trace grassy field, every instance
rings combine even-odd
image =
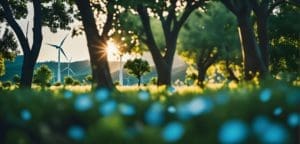
[[[255,84],[242,84],[238,85],[232,84],[228,86],[215,88],[213,86],[203,89],[193,86],[164,87],[150,86],[141,87],[133,86],[122,87],[118,85],[117,90],[111,92],[105,89],[101,89],[91,92],[89,86],[54,87],[44,90],[37,89],[33,90],[4,89],[0,90],[0,143],[7,144],[53,144],[59,143],[63,144],[80,143],[95,144],[93,143],[130,144],[135,143],[139,144],[168,143],[196,144],[225,143],[257,143],[276,144],[287,143],[296,144],[300,143],[300,88],[279,82],[267,82],[259,86]]]

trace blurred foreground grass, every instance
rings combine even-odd
[[[116,144],[121,143],[136,144],[171,143],[195,144],[204,143],[251,143],[279,144],[283,143],[300,144],[300,88],[277,82],[269,82],[260,86],[253,84],[247,84],[235,85],[216,89],[210,88],[204,90],[194,86],[166,87],[149,86],[145,87],[117,87],[118,91],[111,92],[105,89],[100,89],[90,93],[90,87],[84,86],[52,88],[45,90],[0,90],[0,143],[7,144],[29,144],[34,143],[51,144],[62,143],[60,144],[83,143],[91,144],[98,143],[107,143]]]

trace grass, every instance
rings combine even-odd
[[[145,86],[141,87],[133,86],[118,86],[116,91],[111,92],[104,89],[91,92],[89,86],[78,86],[54,87],[44,90],[37,89],[33,90],[0,90],[0,143],[41,143],[45,144],[60,143],[117,143],[187,143],[191,144],[210,143],[299,143],[300,108],[300,87],[292,86],[279,82],[266,82],[259,85],[246,83],[238,85],[234,84],[217,88],[210,88],[202,89],[192,86],[159,87],[155,86]]]

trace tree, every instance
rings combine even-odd
[[[19,75],[17,73],[15,76],[14,74],[12,81],[16,84],[18,85],[19,84],[21,79]]]
[[[53,76],[51,69],[49,69],[47,65],[44,65],[40,66],[36,71],[35,69],[34,76],[34,83],[35,83],[39,85],[43,88],[46,86],[47,86],[47,84],[51,82],[52,78],[52,74]]]
[[[92,80],[92,75],[88,74],[90,75],[88,75],[85,77],[85,81],[88,83],[92,83],[93,79]]]
[[[35,0],[31,1],[23,0],[0,0],[0,20],[1,22],[5,21],[11,27],[18,39],[24,55],[22,67],[21,78],[21,82],[20,84],[22,88],[30,88],[32,83],[32,79],[35,65],[39,54],[43,38],[42,31],[42,26],[44,25],[49,27],[51,31],[55,32],[57,28],[66,29],[70,29],[67,25],[71,22],[71,18],[68,12],[72,13],[72,6],[70,6],[68,10],[64,1],[57,1],[51,2],[48,0]],[[33,6],[33,14],[34,12],[33,21],[33,41],[31,47],[29,40],[27,36],[27,32],[25,33],[22,31],[21,26],[17,23],[16,19],[26,18],[28,13],[27,3],[31,2]]]
[[[17,43],[13,34],[7,29],[5,29],[2,38],[0,38],[0,76],[4,75],[5,73],[5,60],[9,60],[12,61],[14,59],[18,52],[17,49]],[[1,30],[0,32],[1,34]]]
[[[299,0],[247,0],[239,1],[225,0],[221,0],[222,3],[236,16],[239,26],[241,40],[242,46],[242,50],[244,66],[244,72],[246,80],[250,80],[254,78],[257,72],[259,73],[261,78],[268,74],[269,58],[269,48],[268,25],[268,18],[275,8],[279,5],[286,2],[299,4]],[[257,28],[257,32],[255,32],[251,15],[252,9],[256,17]],[[257,39],[255,36],[257,33]]]
[[[272,15],[274,9],[283,4],[288,3],[299,5],[300,5],[300,1],[298,0],[250,0],[251,5],[254,13],[256,17],[257,33],[258,44],[260,52],[262,56],[262,61],[266,68],[268,68],[269,64],[269,47],[270,43],[269,42],[268,27],[269,23],[268,23],[270,15]],[[268,71],[267,69],[266,73]]]
[[[81,18],[83,25],[89,51],[92,73],[93,81],[91,86],[95,88],[104,87],[111,89],[113,88],[113,84],[110,72],[107,58],[106,51],[107,42],[109,38],[109,33],[112,28],[114,15],[116,10],[115,11],[115,6],[116,0],[99,1],[95,1],[91,2],[83,0],[74,0],[80,12]],[[99,32],[96,21],[94,15],[93,9],[97,9],[96,14],[103,14],[107,17],[104,22],[101,26],[101,33]]]
[[[258,47],[257,44],[253,27],[252,28],[251,14],[252,8],[250,2],[247,0],[239,1],[225,0],[221,0],[222,3],[236,16],[239,28],[240,38],[241,43],[242,47],[242,51],[244,66],[244,72],[245,78],[246,80],[250,80],[254,78],[255,77],[257,73],[262,74],[266,71],[266,68],[262,61],[263,59]]]
[[[158,85],[171,85],[171,71],[173,63],[174,55],[176,50],[179,33],[182,27],[192,12],[205,4],[206,0],[190,0],[186,1],[176,0],[160,0],[156,1],[140,0],[133,0],[127,2],[133,10],[136,11],[140,18],[143,28],[142,33],[136,32],[138,34],[142,34],[138,36],[147,46],[152,55],[156,68],[158,76]],[[158,18],[163,34],[163,45],[161,48],[158,44],[158,42],[154,35],[153,29],[151,25],[151,21]]]
[[[67,85],[73,85],[74,81],[74,80],[71,76],[68,76],[64,77],[64,84]]]
[[[150,67],[148,62],[147,61],[140,58],[136,58],[138,59],[130,60],[129,60],[125,63],[124,68],[128,70],[128,73],[134,76],[138,79],[138,86],[140,86],[141,82],[141,78],[145,73],[150,72]]]
[[[191,16],[187,22],[184,29],[179,37],[180,42],[178,51],[180,55],[184,57],[185,61],[192,66],[196,67],[197,71],[197,84],[202,87],[204,87],[204,82],[207,70],[210,66],[221,60],[232,61],[236,59],[238,51],[239,44],[236,26],[237,25],[234,17],[232,14],[228,13],[227,9],[220,3],[216,2],[211,2],[206,8],[208,9],[204,12],[196,11]],[[228,63],[227,67],[228,71],[232,71]],[[193,76],[192,72],[190,76]]]
[[[269,32],[271,42],[270,47],[270,70],[271,74],[276,75],[283,72],[293,73],[299,76],[300,68],[300,30],[300,21],[298,18],[300,14],[300,7],[295,6],[290,4],[285,4],[279,6],[279,12],[275,14],[270,16],[269,21],[269,28],[273,30]]]

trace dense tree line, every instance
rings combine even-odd
[[[269,67],[271,66],[271,73],[275,68],[275,64],[280,65],[279,58],[269,52],[274,52],[273,47],[277,49],[282,46],[281,40],[280,32],[274,33],[269,31],[269,27],[276,28],[282,26],[278,23],[285,22],[274,18],[279,17],[290,19],[290,15],[296,15],[300,11],[295,7],[299,6],[299,0],[245,0],[241,1],[227,0],[220,0],[219,2],[206,0],[130,0],[126,1],[108,0],[81,1],[81,0],[58,1],[36,0],[32,1],[0,0],[0,20],[11,27],[19,41],[24,57],[20,83],[21,87],[30,87],[32,82],[33,69],[40,51],[41,45],[43,39],[42,30],[42,26],[48,26],[54,33],[59,29],[69,29],[69,24],[75,18],[82,22],[82,28],[78,30],[73,30],[73,35],[85,33],[87,40],[87,46],[89,51],[92,73],[92,84],[94,88],[102,87],[113,88],[113,84],[108,65],[107,56],[105,52],[107,41],[113,38],[125,39],[120,41],[120,45],[124,47],[130,47],[126,51],[133,51],[130,49],[139,47],[138,51],[149,50],[154,61],[157,72],[159,85],[170,85],[173,62],[176,51],[181,55],[193,60],[193,64],[198,68],[198,84],[202,86],[205,78],[205,73],[210,66],[220,61],[225,61],[226,69],[228,75],[228,79],[238,80],[233,71],[232,66],[240,56],[244,67],[244,80],[250,80],[257,76],[263,78],[269,74]],[[33,26],[32,30],[33,34],[33,43],[30,47],[27,36],[27,32],[23,32],[16,20],[27,17],[28,11],[27,4],[32,4],[34,9]],[[284,35],[287,42],[293,41],[298,44],[300,42],[294,40],[297,36]],[[296,63],[290,67],[296,67],[300,64]],[[277,22],[270,25],[269,20]],[[290,10],[284,6],[292,7]],[[241,52],[238,51],[239,47],[241,47]],[[288,11],[295,11],[292,14]],[[292,33],[298,33],[292,30]]]

